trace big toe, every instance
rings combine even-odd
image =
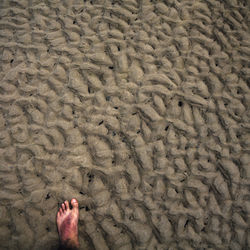
[[[78,209],[79,205],[77,200],[76,199],[72,199],[71,201],[72,209],[76,211],[78,211]]]

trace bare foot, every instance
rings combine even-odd
[[[61,246],[67,249],[78,249],[79,247],[78,232],[78,225],[79,213],[78,202],[75,198],[71,200],[72,209],[70,209],[68,200],[67,202],[66,200],[61,206],[57,214],[57,227],[58,229]]]

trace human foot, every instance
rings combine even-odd
[[[60,242],[61,246],[67,249],[78,249],[79,247],[78,232],[78,225],[79,213],[78,202],[75,198],[71,200],[72,209],[70,209],[68,200],[67,202],[66,200],[61,206],[57,214],[57,226],[59,234]]]

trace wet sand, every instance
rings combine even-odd
[[[118,249],[122,250],[137,249],[247,249],[250,244],[249,222],[250,206],[249,192],[250,176],[250,101],[249,68],[250,54],[249,7],[247,1],[189,0],[184,1],[170,0],[162,1],[110,0],[45,0],[1,0],[0,5],[0,210],[0,249],[35,249],[56,249],[58,241],[55,219],[58,206],[66,199],[77,198],[80,205],[79,230],[81,249]]]

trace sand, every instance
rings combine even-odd
[[[250,96],[249,67],[250,55],[249,6],[245,0],[162,1],[130,0],[60,0],[0,0],[0,203],[0,249],[35,249],[57,249],[58,239],[55,217],[58,207],[65,199],[78,198],[80,206],[79,230],[81,249],[127,249],[247,249],[250,244],[249,220],[250,210],[249,186],[250,182]]]

